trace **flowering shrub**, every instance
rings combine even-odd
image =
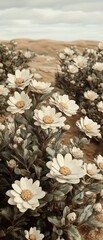
[[[96,141],[98,145],[102,140],[102,120],[101,116],[102,112],[102,75],[102,50],[100,50],[101,44],[100,44],[97,51],[86,49],[82,55],[78,55],[78,50],[71,48],[65,48],[64,53],[60,53],[60,58],[62,71],[57,84],[64,89],[64,94],[52,87],[50,83],[40,82],[40,75],[31,72],[27,65],[24,69],[25,56],[21,65],[17,66],[12,62],[10,67],[4,68],[5,75],[2,77],[0,87],[1,112],[0,119],[0,180],[1,184],[0,219],[1,228],[0,233],[0,238],[6,240],[22,240],[26,239],[31,240],[82,240],[82,230],[103,227],[103,223],[98,221],[96,215],[102,213],[103,185],[103,155],[99,152],[96,154],[91,164],[85,157],[85,146]],[[76,132],[71,139],[70,134],[72,119],[75,123]],[[1,60],[4,67],[7,59],[12,59],[7,56]],[[63,140],[67,135],[69,140],[68,144],[63,144]],[[2,52],[5,56],[5,47],[1,46]],[[96,112],[92,112],[91,109],[96,109]],[[76,114],[78,118],[74,121]],[[88,76],[92,81],[87,80]],[[101,64],[95,64],[101,61]],[[98,116],[94,115],[98,112]]]
[[[91,49],[85,49],[81,52],[75,47],[65,48],[63,52],[59,53],[59,57],[60,65],[61,72],[56,75],[56,85],[65,91],[69,96],[71,98],[75,99],[76,103],[80,106],[79,110],[83,116],[86,116],[101,125],[101,129],[103,132],[103,119],[102,115],[103,111],[103,77],[102,79],[103,71],[103,43],[99,43],[99,44],[96,49],[97,50]]]

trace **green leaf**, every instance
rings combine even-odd
[[[26,138],[26,134],[27,134],[26,130],[21,128],[20,132],[22,133],[20,134],[22,139],[25,140]]]
[[[99,192],[103,189],[103,184],[101,183],[102,184],[98,183],[93,183],[87,187],[86,191]]]
[[[65,197],[66,197],[64,193],[58,190],[54,192],[53,197],[55,201],[60,201],[65,199]]]
[[[103,228],[103,223],[97,220],[96,220],[94,216],[92,216],[88,219],[87,224],[88,226],[93,229],[98,228]]]
[[[52,201],[53,199],[53,195],[51,194],[46,194],[46,196],[44,198],[45,201],[48,202]]]
[[[67,206],[66,206],[63,211],[63,217],[66,218],[66,217],[70,212],[70,208]]]
[[[59,226],[60,222],[55,216],[51,216],[53,217],[48,217],[48,221],[54,225],[57,226]]]
[[[46,150],[49,156],[50,155],[52,157],[56,156],[55,155],[55,150],[49,147],[47,147]]]
[[[10,207],[5,207],[7,208],[2,208],[0,211],[0,215],[4,218],[9,221],[11,221],[12,217],[12,212]]]
[[[91,205],[89,205],[85,207],[80,214],[80,215],[77,220],[77,221],[79,225],[84,223],[87,222],[88,218],[92,215],[93,210],[93,206]]]
[[[71,186],[73,185],[66,184],[62,184],[61,186],[60,184],[59,190],[65,194],[66,194],[71,191],[73,187]]]
[[[42,168],[38,166],[37,167],[34,163],[33,166],[34,167],[37,178],[40,179],[41,174],[42,170]]]
[[[22,115],[18,114],[17,114],[15,117],[16,122],[22,124],[27,125],[27,121]]]
[[[81,191],[83,192],[79,192],[77,195],[76,194],[72,200],[74,203],[78,204],[82,204],[83,202],[84,195],[84,191]]]
[[[70,225],[66,231],[67,234],[70,240],[82,240],[82,239],[78,231],[75,227],[74,225]]]

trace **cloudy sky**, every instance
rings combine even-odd
[[[0,39],[9,39],[22,38],[43,39],[47,39],[62,40],[67,41],[84,39],[85,40],[98,40],[103,41],[103,0],[0,0]]]

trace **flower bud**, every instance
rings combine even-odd
[[[5,130],[5,125],[1,123],[0,124],[0,129],[1,131]]]
[[[9,168],[14,169],[17,165],[15,160],[13,159],[9,160],[11,161],[7,161],[7,164]]]
[[[0,62],[0,68],[4,67],[3,66],[2,62],[1,64]]]
[[[59,54],[60,59],[65,59],[65,55],[62,53]]]
[[[24,140],[20,137],[15,136],[14,138],[14,142],[19,144]]]
[[[71,223],[75,221],[76,219],[76,213],[74,212],[72,212],[68,214],[67,217],[68,221]]]
[[[102,207],[101,203],[97,203],[95,204],[94,205],[94,210],[99,213],[102,211]]]

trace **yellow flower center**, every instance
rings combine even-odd
[[[103,171],[103,162],[100,162],[99,165],[100,169],[102,169]]]
[[[85,124],[87,125],[84,125],[86,129],[86,130],[90,132],[92,130],[92,126],[89,124]]]
[[[16,78],[15,84],[16,83],[18,85],[22,85],[20,84],[24,83],[24,79],[22,78]]]
[[[92,169],[88,169],[87,172],[89,175],[93,176],[94,175],[94,171]]]
[[[43,119],[44,123],[48,124],[52,124],[54,121],[53,117],[49,115],[46,115],[46,117],[45,115]]]
[[[26,189],[22,191],[20,197],[21,195],[21,198],[25,201],[29,201],[32,197],[32,192],[30,190]]]
[[[68,167],[64,166],[62,168],[61,166],[59,172],[65,176],[72,174],[71,173],[70,169]]]
[[[61,109],[68,109],[68,105],[64,102],[60,102],[59,106],[60,106]]]
[[[30,234],[29,236],[29,240],[36,240],[36,236],[34,234]]]
[[[20,101],[19,101],[16,103],[16,107],[19,108],[23,108],[25,106],[25,102],[22,100]]]

